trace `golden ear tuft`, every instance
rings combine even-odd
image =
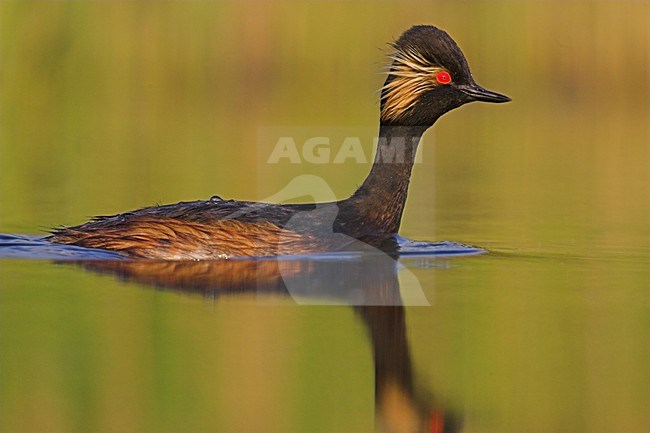
[[[392,62],[387,73],[394,78],[381,88],[383,107],[380,118],[385,121],[392,121],[399,120],[405,113],[409,109],[415,105],[420,94],[441,84],[435,78],[438,73],[446,70],[438,66],[433,65],[418,52],[412,49],[398,50],[389,56]]]

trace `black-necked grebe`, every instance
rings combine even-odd
[[[346,240],[357,240],[375,247],[381,246],[398,231],[407,196],[409,181],[420,136],[445,113],[472,101],[500,103],[510,101],[509,97],[484,89],[475,83],[463,53],[447,33],[432,26],[413,26],[395,42],[388,76],[381,90],[379,141],[374,164],[367,178],[350,198],[331,203],[281,205],[265,203],[215,199],[149,207],[118,215],[97,217],[82,225],[55,229],[47,240],[57,243],[119,251],[132,257],[175,260],[192,259],[216,259],[241,256],[268,256],[319,252],[343,249],[350,244]]]

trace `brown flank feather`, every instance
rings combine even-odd
[[[178,219],[142,216],[108,227],[84,227],[83,230],[75,227],[57,229],[52,233],[57,243],[112,250],[125,253],[132,257],[170,260],[187,259],[201,260],[208,259],[221,259],[238,256],[267,256],[289,254],[299,251],[306,252],[316,252],[316,241],[309,236],[284,229],[270,222],[261,221],[254,224],[233,220],[213,221],[210,225]]]

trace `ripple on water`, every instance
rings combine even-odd
[[[41,236],[28,235],[0,234],[0,258],[42,259],[73,260],[110,260],[123,259],[126,257],[119,253],[111,251],[67,245],[54,244],[47,241]]]
[[[54,244],[47,241],[42,236],[7,234],[0,234],[0,258],[45,259],[68,260],[107,260],[126,259],[125,255],[111,251],[67,245]],[[485,250],[475,247],[449,241],[435,242],[415,241],[396,235],[399,257],[425,257],[436,258],[477,255],[485,253]],[[317,254],[305,256],[314,259],[343,259],[348,256],[352,258],[358,258],[357,254],[347,252],[343,253],[333,253]]]

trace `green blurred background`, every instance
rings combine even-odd
[[[649,432],[649,329],[650,145],[649,124],[650,4],[631,1],[304,2],[266,1],[0,1],[0,232],[39,233],[55,225],[80,223],[90,215],[114,213],[152,204],[211,197],[265,199],[299,174],[319,174],[342,199],[362,181],[370,166],[349,161],[345,164],[260,166],[259,127],[283,125],[293,127],[358,126],[363,135],[376,122],[386,44],[413,24],[430,23],[447,30],[463,49],[478,83],[514,98],[507,105],[472,104],[445,116],[426,136],[422,162],[415,170],[401,234],[417,239],[462,241],[491,249],[490,256],[449,261],[447,267],[423,268],[409,262],[434,307],[409,309],[408,320],[415,367],[423,388],[432,389],[465,416],[466,431],[558,431]],[[247,298],[209,301],[148,290],[74,269],[38,261],[0,261],[0,430],[7,431],[365,431],[373,429],[372,365],[364,329],[349,308],[261,306]]]

